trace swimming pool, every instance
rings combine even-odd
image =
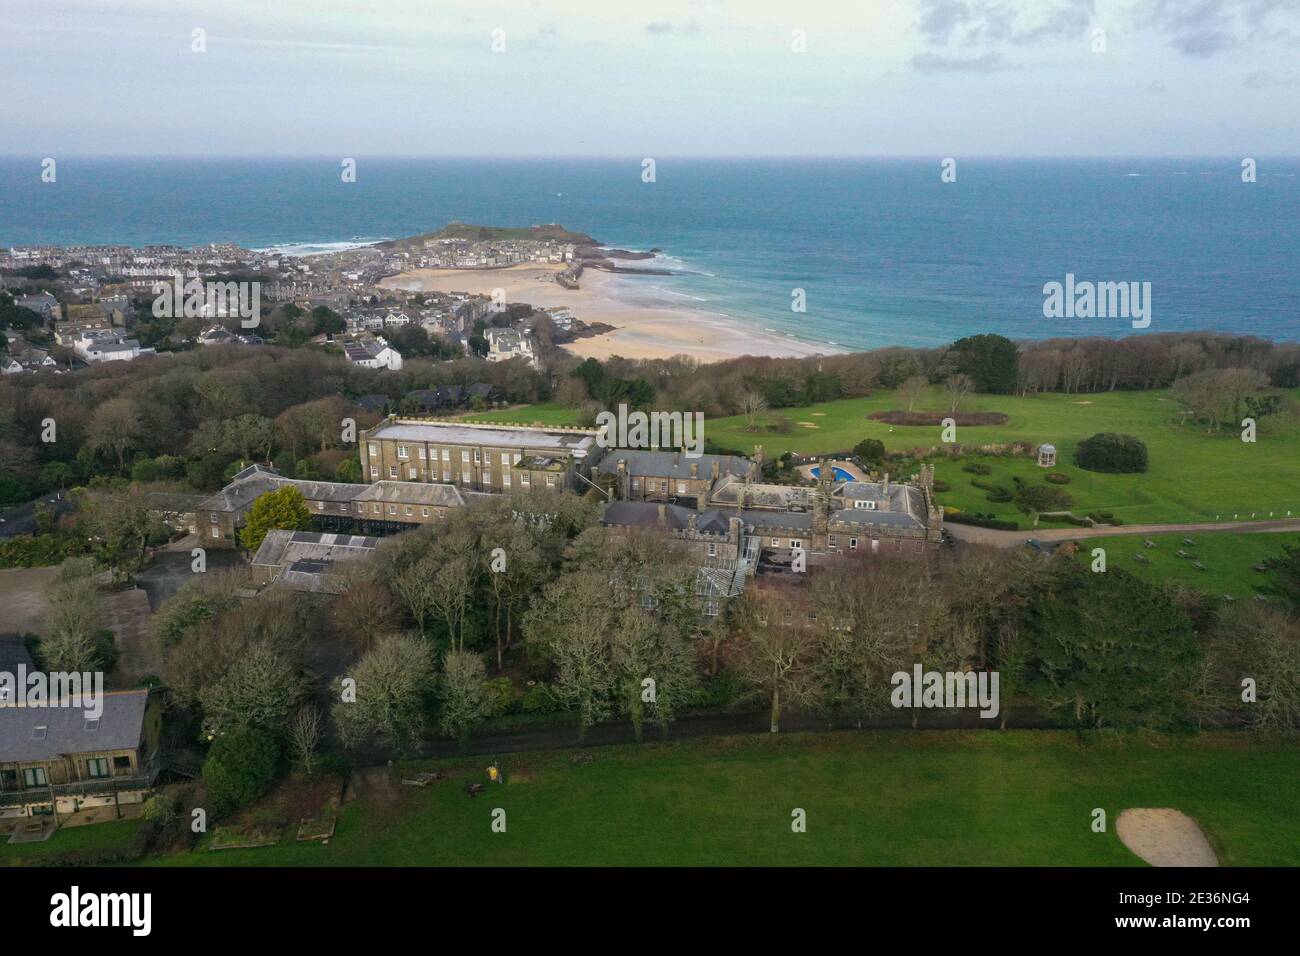
[[[855,480],[853,475],[838,466],[833,466],[833,476],[836,481],[851,481]],[[820,477],[820,466],[816,466],[811,469],[811,475],[814,477]]]

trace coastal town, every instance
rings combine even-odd
[[[608,256],[639,258],[651,255],[602,249],[589,237],[555,226],[501,229],[455,224],[428,236],[309,256],[293,256],[275,250],[255,251],[221,243],[190,249],[175,247],[16,247],[0,250],[0,294],[7,303],[0,327],[6,342],[0,371],[10,374],[46,369],[65,372],[97,363],[214,345],[309,345],[340,353],[358,367],[400,369],[404,355],[479,355],[493,362],[519,358],[536,365],[538,330],[549,348],[608,328],[585,323],[568,307],[532,308],[483,293],[414,292],[383,286],[383,281],[414,269],[493,270],[536,264],[559,267],[545,276],[561,288],[577,288],[583,268],[619,269]],[[269,318],[265,325],[237,312],[254,294]],[[160,308],[159,293],[175,286],[177,294]]]

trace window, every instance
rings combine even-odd
[[[468,449],[462,450],[461,459],[463,464],[468,464],[470,460],[470,453]]]
[[[512,463],[517,464],[521,461],[522,455],[520,452],[514,452],[512,456]]]
[[[426,459],[426,451],[424,447],[420,447],[418,450],[418,455],[419,459],[424,460]]]
[[[521,486],[526,486],[530,485],[530,477],[529,473],[525,472],[520,475]]]
[[[214,525],[218,523],[218,518],[217,514],[213,513],[210,516],[210,523]]]
[[[442,448],[442,460],[447,463],[450,459],[450,450],[446,448]]]
[[[704,602],[704,615],[707,617],[714,617],[718,616],[719,610],[719,602],[715,600],[709,599]]]
[[[854,500],[854,508],[865,510],[876,510],[876,502],[872,500]]]
[[[511,487],[512,481],[512,476],[508,473],[503,473],[502,478],[502,484],[503,488],[507,488]]]
[[[829,535],[828,538],[828,543],[829,547],[834,548],[838,547],[838,539],[836,535]]]
[[[857,550],[858,546],[858,538],[849,538],[849,547],[851,551]]]
[[[475,448],[473,451],[473,458],[475,465],[480,464],[480,449]]]
[[[547,487],[554,487],[556,484],[556,476],[552,475],[548,475],[546,481]]]
[[[407,446],[403,445],[399,445],[397,450],[399,459],[408,459],[408,450]]]
[[[130,756],[118,755],[113,758],[113,764],[116,769],[132,769],[132,760]]]
[[[774,537],[770,539],[770,545],[773,547],[779,547],[779,539]]]
[[[325,511],[325,502],[321,501],[317,502],[318,511]]]
[[[375,443],[369,443],[369,453],[370,457],[377,457],[379,453],[378,450],[378,445]]]
[[[216,538],[221,538],[221,532],[218,527],[213,527],[211,530],[211,537]]]
[[[378,467],[372,466],[370,469],[370,473],[372,480],[379,480],[379,471]]]
[[[631,486],[634,491],[640,490],[641,486],[641,479],[634,477],[631,481]]]
[[[500,460],[503,467],[508,467],[510,463],[510,458],[509,453],[503,452],[500,456]]]
[[[47,785],[47,779],[45,769],[38,767],[33,768],[24,768],[22,772],[25,787],[38,787]]]
[[[395,465],[389,465],[389,474],[390,478],[398,478],[397,466]]]
[[[381,514],[381,508],[380,504],[376,503],[372,505],[372,514]]]
[[[707,553],[709,557],[715,557],[717,553],[717,545],[714,543],[709,543],[707,546]]]
[[[109,766],[107,758],[91,758],[86,761],[87,773],[91,779],[105,778],[109,776]]]
[[[32,737],[33,740],[45,740],[48,734],[48,725],[39,725],[33,728]]]
[[[679,481],[677,486],[678,494],[687,494],[687,483],[684,481]]]
[[[412,507],[408,506],[405,509],[405,516],[412,516],[413,512]]]
[[[797,539],[790,539],[790,549],[796,549],[800,548],[800,541]]]
[[[418,468],[414,465],[410,465],[408,468],[408,478],[411,480],[415,480],[418,476]]]
[[[444,469],[443,474],[443,482],[451,482],[451,471]]]
[[[914,542],[914,551],[917,553],[921,553],[924,548],[924,541],[919,539]]]
[[[427,507],[422,507],[422,517],[426,517],[426,518],[430,516],[430,509]]]
[[[394,504],[390,504],[388,507],[388,515],[397,515],[397,506]]]

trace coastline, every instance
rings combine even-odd
[[[503,289],[507,302],[526,302],[538,308],[567,307],[584,323],[605,323],[615,330],[562,346],[577,357],[604,359],[615,355],[631,359],[662,359],[684,354],[705,365],[742,356],[797,357],[828,353],[827,349],[743,324],[729,316],[697,309],[653,306],[633,302],[634,283],[644,281],[643,277],[591,269],[584,271],[579,290],[566,289],[553,280],[562,265],[535,263],[483,270],[415,269],[384,279],[382,287],[408,290],[491,294],[493,289]]]

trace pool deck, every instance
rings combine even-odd
[[[865,481],[869,480],[859,467],[850,462],[842,461],[832,461],[830,462],[810,463],[799,468],[800,473],[808,480],[817,480],[812,471],[824,464],[828,464],[832,467],[832,471],[840,470],[850,475],[853,481]]]

